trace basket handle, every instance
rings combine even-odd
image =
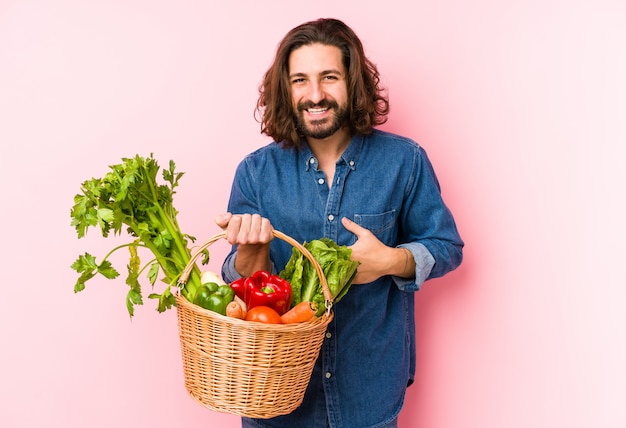
[[[333,297],[328,285],[327,280],[321,267],[310,251],[294,239],[284,233],[277,230],[272,231],[274,237],[278,238],[288,243],[299,250],[312,264],[317,274],[321,284],[323,293],[325,300],[326,311],[329,312],[332,307],[333,301]],[[208,247],[219,240],[225,238],[227,232],[222,232],[208,239],[205,243],[200,246],[192,256],[187,265],[182,272],[178,281],[179,287],[182,288],[187,281],[192,270],[197,260]]]

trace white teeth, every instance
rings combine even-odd
[[[307,111],[312,114],[319,114],[324,112],[328,109],[322,108],[324,109],[308,109]]]

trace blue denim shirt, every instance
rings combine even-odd
[[[409,248],[416,261],[415,279],[407,279],[385,276],[371,283],[355,285],[334,308],[335,316],[330,325],[302,405],[291,414],[267,420],[248,421],[259,427],[310,428],[325,427],[360,428],[380,426],[396,418],[402,407],[406,388],[413,380],[415,369],[415,334],[413,294],[426,279],[442,276],[461,264],[463,244],[452,216],[442,199],[437,178],[424,150],[412,140],[378,130],[368,136],[356,136],[337,162],[332,187],[328,186],[324,172],[318,169],[317,159],[306,145],[300,150],[282,148],[280,144],[272,143],[248,155],[237,168],[228,208],[231,213],[257,213],[269,219],[274,227],[301,242],[327,237],[342,245],[353,245],[357,237],[342,226],[341,217],[347,217],[371,231],[387,246]],[[282,240],[273,239],[270,254],[275,271],[282,270],[290,257],[293,248]],[[223,275],[228,282],[240,277],[234,269],[235,247],[224,262]]]

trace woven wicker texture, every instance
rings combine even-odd
[[[176,296],[185,385],[189,395],[202,405],[213,410],[256,418],[268,418],[289,413],[297,408],[301,403],[322,344],[327,326],[332,319],[332,297],[321,268],[308,250],[291,238],[278,231],[274,231],[274,236],[287,242],[299,249],[314,265],[327,301],[328,310],[316,321],[294,324],[267,324],[226,317],[192,304],[180,295]],[[214,242],[224,237],[223,233],[212,237],[198,250],[181,276],[184,284],[199,254]]]

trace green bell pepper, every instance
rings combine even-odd
[[[226,308],[229,303],[233,301],[235,294],[234,290],[228,285],[220,285],[211,282],[211,283],[202,284],[197,289],[193,301],[193,303],[205,309],[216,312],[222,315],[226,315]]]

